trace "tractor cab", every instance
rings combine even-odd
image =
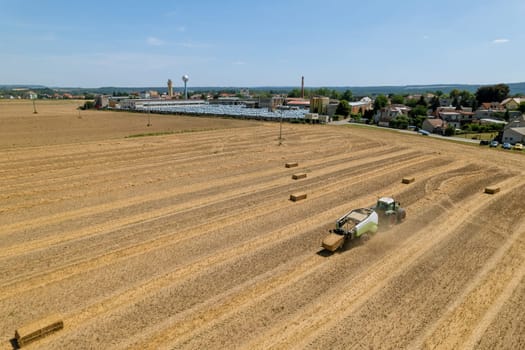
[[[391,226],[404,220],[406,216],[405,209],[401,208],[400,203],[396,201],[390,197],[382,197],[378,199],[378,200],[374,208],[373,208],[377,213],[381,222],[386,223]]]
[[[395,202],[393,198],[387,197],[381,197],[383,198],[379,198],[375,207],[375,210],[384,213],[395,211],[396,207],[396,203],[398,206],[399,204]]]

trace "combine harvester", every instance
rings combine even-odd
[[[385,225],[389,227],[401,222],[406,218],[406,211],[400,207],[400,203],[389,197],[379,198],[375,206],[371,208],[361,208],[352,210],[344,215],[336,221],[336,229],[330,230],[330,234],[325,237],[322,242],[322,247],[327,250],[333,252],[344,246],[347,240],[352,240],[356,238],[368,239],[368,232],[375,233],[379,225]]]

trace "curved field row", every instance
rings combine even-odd
[[[112,201],[110,209],[107,205],[99,205],[92,207],[86,207],[82,210],[74,210],[43,220],[39,218],[24,222],[24,225],[17,224],[7,225],[3,230],[5,234],[3,243],[7,246],[10,237],[18,239],[23,238],[23,232],[38,226],[42,235],[46,231],[53,232],[54,227],[46,228],[51,224],[63,224],[67,220],[73,222],[81,218],[83,222],[88,221],[89,216],[93,216],[110,211],[114,211],[106,214],[118,218],[123,210],[128,217],[136,213],[143,216],[141,212],[141,206],[148,205],[150,211],[158,209],[157,213],[148,213],[149,219],[158,216],[162,216],[175,210],[179,211],[186,208],[194,207],[198,204],[203,205],[201,197],[205,197],[207,201],[214,202],[213,196],[220,198],[224,193],[228,193],[228,197],[243,195],[252,195],[252,188],[258,188],[262,189],[271,188],[276,191],[296,184],[290,180],[290,174],[285,175],[280,166],[267,170],[259,170],[254,172],[242,174],[236,174],[230,177],[216,177],[210,180],[198,181],[192,186],[174,186],[169,189],[138,196],[125,200]],[[358,155],[354,155],[350,157],[340,158],[336,161],[332,160],[322,163],[323,169],[311,175],[309,179],[300,183],[311,185],[323,180],[322,176],[339,176],[343,171],[347,175],[362,169],[373,169],[387,164],[384,160],[378,159],[373,162]],[[406,152],[397,152],[396,158],[389,154],[389,164],[404,158],[415,159],[416,154],[404,151]],[[178,200],[182,200],[180,204],[172,205],[174,196]],[[100,223],[96,222],[89,222],[90,227]],[[31,233],[31,239],[35,241],[35,234]],[[65,240],[68,238],[61,235],[60,240]],[[312,167],[307,171],[311,172],[316,170]],[[140,218],[133,221],[141,222]],[[346,161],[353,161],[351,164]]]
[[[522,157],[504,154],[498,159],[488,161],[482,149],[382,131],[341,127],[286,125],[285,144],[277,146],[275,123],[250,127],[121,140],[11,150],[0,159],[0,164],[12,164],[12,169],[2,167],[0,242],[0,303],[2,348],[8,345],[14,327],[58,312],[63,315],[66,329],[27,348],[239,348],[449,348],[520,344],[519,322],[501,328],[505,320],[521,313],[508,305],[520,299],[519,289],[523,284],[523,229],[521,224],[524,210],[516,207],[525,188]],[[319,249],[319,242],[340,215],[352,208],[372,205],[377,197],[386,195],[396,197],[409,212],[406,222],[389,230],[381,230],[369,241],[348,243],[345,251],[329,255]],[[498,184],[503,190],[493,197],[482,193],[485,186]],[[307,200],[295,203],[287,199],[293,192],[307,192]],[[308,178],[294,182],[290,174],[306,171]],[[415,176],[417,182],[407,185],[400,183],[403,176]],[[299,168],[283,168],[287,161],[299,161]],[[497,340],[484,336],[490,330]]]
[[[35,206],[41,207],[45,204],[51,204],[55,202],[62,202],[71,198],[88,197],[82,190],[100,191],[102,189],[112,192],[143,184],[151,184],[156,185],[160,182],[167,187],[166,180],[189,181],[188,175],[199,179],[211,174],[208,170],[211,162],[215,163],[219,169],[226,173],[231,174],[231,158],[237,151],[229,152],[226,159],[224,154],[215,155],[202,151],[197,153],[193,152],[183,155],[162,156],[161,160],[153,162],[151,158],[140,158],[140,163],[134,158],[118,168],[118,164],[97,163],[93,166],[86,166],[76,169],[76,175],[65,174],[61,172],[53,177],[43,172],[40,180],[32,174],[30,183],[20,183],[17,188],[12,189],[2,180],[2,191],[11,190],[0,197],[4,197],[4,206],[1,210],[5,212],[18,208],[27,210]],[[251,160],[244,161],[242,165],[236,164],[235,168],[246,168],[256,164],[258,167],[253,170],[260,170],[266,165],[256,158]],[[79,195],[68,194],[68,189],[78,190]],[[235,146],[239,149],[247,150],[245,146]],[[17,207],[10,207],[9,203],[17,203]],[[164,169],[160,174],[157,169]],[[42,196],[48,199],[43,202]],[[192,158],[192,154],[200,159]],[[224,164],[230,164],[228,169]],[[173,171],[173,176],[167,171]],[[55,166],[61,167],[60,163]],[[192,164],[186,167],[185,164]],[[169,174],[167,178],[165,174]]]
[[[142,138],[122,140],[116,143],[86,144],[81,148],[74,144],[59,147],[55,152],[49,152],[49,147],[42,147],[16,152],[7,152],[4,161],[0,160],[0,164],[3,168],[1,174],[3,179],[16,179],[17,174],[12,171],[21,171],[33,176],[40,172],[56,170],[64,171],[88,164],[113,163],[120,163],[135,160],[145,161],[160,156],[170,156],[188,158],[192,152],[200,154],[206,151],[214,153],[238,149],[239,146],[258,147],[257,138],[265,141],[275,135],[275,131],[268,128],[262,129],[247,128],[219,133],[212,131],[203,131],[194,133],[169,136],[169,142],[173,147],[166,147],[166,140],[160,143]],[[314,129],[307,131],[303,131],[299,134],[292,130],[287,137],[309,143],[316,143],[336,138],[340,141],[340,136],[320,136]],[[365,143],[370,145],[369,140],[353,136],[352,144]],[[386,144],[377,141],[377,146]],[[46,154],[40,154],[43,149]],[[189,138],[192,142],[186,142]],[[309,133],[313,137],[308,137]]]
[[[517,284],[521,282],[525,275],[525,241],[521,238],[525,230],[525,220],[522,219],[517,230],[508,237],[505,242],[490,259],[473,279],[471,284],[454,303],[447,313],[443,315],[433,327],[429,327],[423,338],[417,342],[417,347],[433,348],[438,347],[454,348],[479,346],[479,340],[487,330],[490,323],[500,311],[503,304],[517,288]],[[521,348],[516,344],[515,348]]]
[[[6,250],[16,257],[12,259],[5,259],[3,263],[6,274],[6,283],[10,283],[7,277],[11,274],[19,279],[25,275],[22,271],[34,271],[40,264],[45,263],[48,269],[54,265],[48,260],[44,260],[38,256],[42,256],[63,262],[72,263],[79,260],[83,252],[88,254],[90,260],[96,256],[96,247],[121,254],[122,248],[126,246],[130,236],[140,234],[148,235],[143,241],[147,243],[156,236],[150,235],[153,230],[160,233],[172,231],[172,222],[177,222],[177,228],[180,232],[178,236],[183,236],[186,241],[189,237],[184,232],[186,226],[200,235],[206,234],[208,224],[195,226],[193,218],[203,211],[211,211],[213,207],[217,207],[216,212],[226,212],[235,214],[234,205],[242,212],[235,218],[237,222],[239,216],[244,217],[247,213],[245,206],[246,201],[242,197],[247,197],[260,203],[264,203],[268,210],[275,211],[280,210],[276,205],[289,205],[282,198],[283,187],[289,187],[290,180],[283,177],[286,185],[271,185],[267,191],[260,185],[255,185],[260,189],[255,197],[248,188],[238,189],[231,189],[232,195],[226,197],[223,190],[221,196],[229,199],[209,205],[198,205],[190,201],[185,207],[175,206],[176,209],[162,208],[161,212],[166,209],[166,214],[149,221],[146,230],[143,220],[127,219],[137,223],[136,228],[132,225],[127,225],[122,222],[117,222],[114,229],[103,227],[108,230],[99,232],[95,228],[95,232],[87,233],[81,232],[81,236],[72,236],[70,240],[65,236],[61,236],[60,239],[46,240],[36,247],[35,253],[30,256],[26,253],[22,253],[22,248],[26,247],[30,253],[30,247],[36,243],[22,245]],[[320,180],[314,177],[302,183],[310,186]],[[70,260],[64,252],[63,245],[68,245]],[[48,249],[41,251],[46,245],[53,245]],[[267,197],[265,201],[256,199],[263,196]],[[272,197],[276,198],[274,203],[269,202]],[[89,236],[90,241],[81,238],[85,236]],[[27,264],[32,262],[37,265],[33,267]],[[393,158],[391,162],[399,161],[399,158]],[[348,174],[353,174],[347,169],[343,170]],[[345,178],[337,176],[342,183]],[[168,234],[171,240],[175,238],[172,234]],[[137,234],[133,233],[135,229],[140,229]],[[259,208],[249,208],[252,212]],[[337,182],[329,184],[336,187]],[[165,240],[161,240],[162,245],[166,244]],[[70,242],[74,238],[79,242]],[[369,167],[361,167],[365,169],[374,169]],[[139,248],[132,244],[134,250]],[[78,244],[78,250],[73,248]],[[381,167],[387,166],[382,162]],[[207,198],[215,198],[208,195]],[[334,174],[339,174],[340,170]],[[245,194],[246,189],[249,194]],[[57,244],[63,240],[62,244]],[[86,246],[91,248],[86,250]]]
[[[487,314],[473,332],[474,336],[470,338],[466,344],[473,348],[484,349],[506,348],[513,349],[520,349],[525,347],[525,327],[524,329],[525,319],[522,308],[525,301],[525,281],[523,264],[517,272],[517,276],[512,279],[495,303],[496,307],[488,310]]]
[[[10,200],[6,200],[4,210],[16,209],[8,206],[11,201],[15,203],[24,202],[27,207],[31,207],[31,201],[35,202],[41,200],[42,196],[55,197],[55,201],[64,201],[71,198],[85,197],[91,191],[100,191],[100,187],[106,187],[114,192],[127,186],[131,183],[148,185],[152,182],[162,182],[162,187],[152,189],[165,191],[165,187],[172,185],[171,192],[175,189],[180,191],[182,186],[186,185],[194,187],[197,182],[208,182],[223,179],[234,181],[234,176],[245,176],[248,170],[255,175],[273,174],[278,176],[281,172],[282,161],[272,161],[272,171],[268,171],[268,164],[264,164],[259,161],[244,162],[241,166],[237,165],[228,167],[223,163],[229,159],[221,155],[220,159],[215,158],[212,162],[217,163],[217,170],[220,170],[219,174],[210,172],[206,170],[212,156],[208,156],[202,161],[186,158],[173,160],[167,159],[161,162],[151,164],[149,160],[144,165],[133,162],[134,166],[121,167],[108,170],[104,164],[95,167],[82,169],[83,175],[55,179],[51,178],[34,182],[30,189],[26,189],[28,184],[23,184],[19,187],[23,189],[17,193],[8,193],[6,197],[14,197]],[[368,156],[366,152],[361,151],[350,154],[345,154],[325,159],[323,163],[315,163],[313,169],[354,160]],[[377,154],[385,154],[392,151],[387,149],[377,149]],[[167,173],[160,174],[156,171],[161,168],[167,171],[173,170],[173,174]],[[190,168],[180,164],[189,164],[193,164]],[[22,199],[16,197],[27,197]],[[192,178],[187,177],[191,174]]]
[[[337,315],[357,301],[368,303],[375,290],[381,290],[384,283],[389,279],[393,272],[404,267],[409,261],[406,255],[396,253],[396,243],[390,243],[390,249],[386,255],[384,251],[373,251],[365,256],[360,256],[361,251],[355,252],[357,256],[349,261],[342,261],[347,259],[338,256],[334,266],[323,264],[326,269],[320,271],[310,270],[303,275],[296,276],[298,280],[291,283],[285,292],[281,290],[272,290],[270,295],[249,303],[248,310],[233,310],[226,320],[214,321],[213,327],[203,335],[198,333],[202,330],[190,332],[186,337],[169,346],[177,348],[193,348],[206,345],[199,341],[217,338],[225,338],[236,339],[239,343],[230,343],[232,347],[244,345],[248,348],[255,347],[258,343],[263,349],[274,345],[279,348],[296,346],[301,349],[305,344],[300,342],[311,328],[315,330],[312,338],[317,339],[320,335],[317,331],[319,327],[315,322],[325,322],[332,321],[335,325],[346,324],[351,328],[360,322],[348,323],[337,319]],[[254,315],[258,318],[268,318],[272,313],[271,322],[264,326],[258,325],[259,332],[267,327],[275,328],[275,333],[267,334],[263,333],[250,344],[244,344],[241,334],[248,332],[249,322]],[[433,242],[425,237],[421,238],[415,246],[413,236],[403,249],[417,255],[424,251],[422,244],[430,248]],[[281,323],[279,317],[287,317],[285,310],[295,310],[300,309],[297,313],[297,320],[284,319]],[[313,320],[305,317],[308,313],[302,308],[310,304]],[[337,285],[333,290],[333,295],[326,287],[326,281]],[[300,333],[293,337],[288,333],[296,327],[300,329]],[[287,342],[279,344],[276,340],[284,336]],[[362,258],[369,266],[357,266]],[[396,262],[387,260],[388,255],[392,255]],[[345,287],[339,284],[346,280],[349,282]],[[353,278],[353,274],[360,271],[364,272]],[[374,273],[376,259],[378,275]],[[323,305],[322,300],[333,301]],[[333,335],[329,331],[327,337],[332,339]],[[329,348],[338,344],[328,343]],[[307,281],[306,286],[298,288],[298,287]],[[353,264],[357,265],[352,269],[348,268]],[[178,332],[178,327],[173,327],[174,331]],[[153,339],[162,339],[162,336],[158,338],[154,335]],[[366,282],[372,279],[373,285]],[[223,335],[217,336],[216,331]],[[396,234],[389,231],[389,235]],[[356,300],[357,295],[362,298]],[[283,311],[275,312],[281,308]],[[341,331],[336,333],[346,334]]]
[[[418,246],[418,253],[425,252],[413,263],[398,269],[399,273],[371,295],[367,295],[365,302],[357,308],[346,314],[337,322],[333,322],[327,327],[331,330],[323,334],[324,329],[311,335],[298,344],[317,349],[319,344],[332,348],[345,348],[352,344],[352,339],[360,339],[361,344],[372,344],[372,346],[383,346],[387,343],[390,348],[406,348],[415,337],[439,315],[447,311],[448,305],[458,296],[458,292],[464,288],[470,280],[469,276],[475,276],[483,262],[494,253],[496,244],[502,238],[489,233],[493,228],[477,218],[480,213],[486,215],[493,212],[493,206],[502,205],[514,196],[512,190],[524,190],[522,181],[519,186],[513,186],[511,191],[489,205],[478,199],[471,200],[471,207],[442,221],[434,231],[424,233],[432,234],[432,238],[422,240],[430,249],[421,251]],[[348,334],[345,340],[330,338],[330,331]],[[467,223],[463,223],[458,219],[465,216]],[[437,245],[434,237],[440,237]],[[497,229],[507,229],[503,225]],[[359,323],[361,327],[351,327]],[[444,231],[446,236],[441,238]],[[518,212],[515,217],[520,217]]]

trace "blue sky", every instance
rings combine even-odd
[[[215,1],[210,0],[153,2],[129,0],[124,1],[0,0],[0,84],[41,84],[51,86],[99,87],[104,86],[163,86],[170,77],[176,86],[182,85],[181,76],[188,73],[190,86],[297,86],[304,74],[306,86],[355,86],[460,83],[484,84],[525,81],[524,59],[525,55],[525,0],[516,0],[368,1],[319,0]]]

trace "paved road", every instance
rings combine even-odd
[[[435,134],[431,134],[427,136],[429,137],[438,138],[448,140],[452,140],[461,142],[479,144],[479,140],[470,139],[466,138],[458,137],[448,137]],[[387,129],[395,131],[402,133],[413,134],[411,135],[418,134],[418,133],[414,131],[397,129],[381,127],[375,125],[361,124],[357,124],[364,126],[372,128],[376,128]],[[349,123],[348,119],[343,120],[335,121],[334,121],[328,124],[333,125],[346,125],[351,124],[353,123]]]

